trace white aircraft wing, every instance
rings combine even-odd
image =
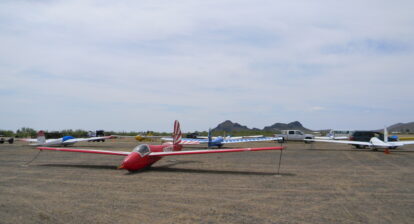
[[[193,144],[208,143],[208,139],[200,139],[186,138],[182,138],[181,142],[178,144],[184,145]],[[169,137],[164,137],[162,138],[161,139],[161,140],[166,141],[173,141],[173,138]]]
[[[320,137],[314,137],[315,139],[322,140],[344,140],[349,138],[345,136],[330,137],[332,136],[324,136]]]
[[[387,143],[393,146],[401,146],[410,144],[414,144],[414,141],[398,141],[394,142],[389,142]]]
[[[345,144],[359,145],[363,145],[372,146],[373,144],[369,142],[356,141],[342,140],[332,140],[316,139],[305,139],[305,141],[322,142],[334,143]]]
[[[240,136],[243,138],[261,138],[265,136],[262,135],[253,135],[249,136]]]
[[[18,140],[31,143],[36,143],[39,141],[36,139],[18,139]]]
[[[77,138],[69,139],[63,142],[66,143],[74,143],[84,141],[91,141],[96,140],[107,139],[114,138],[111,136],[101,136],[103,137],[98,137],[82,138]]]
[[[259,138],[253,138],[235,139],[230,139],[228,140],[226,139],[222,141],[223,144],[234,143],[252,142],[265,141],[276,141],[284,139],[281,137],[261,137]]]

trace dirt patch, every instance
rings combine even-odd
[[[117,169],[123,158],[119,156],[98,155],[62,152],[43,152],[28,166],[21,166],[36,156],[37,150],[20,143],[11,145],[7,144],[0,145],[0,223],[414,223],[414,146],[406,146],[404,150],[394,150],[388,155],[368,150],[356,150],[347,145],[315,144],[311,150],[310,144],[296,143],[287,143],[288,149],[284,151],[280,177],[275,175],[279,156],[279,151],[251,152],[165,157],[148,170],[131,174],[124,170]],[[83,148],[130,151],[138,143],[132,140],[123,139],[102,143],[84,143],[76,145],[76,148]],[[234,146],[239,147],[255,147],[275,145],[274,143],[256,143]]]

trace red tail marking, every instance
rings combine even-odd
[[[173,145],[179,144],[181,142],[182,136],[182,135],[179,122],[176,119],[174,123],[173,141]]]

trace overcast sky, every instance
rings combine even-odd
[[[400,122],[414,121],[414,13],[414,0],[385,1],[377,0],[340,1],[212,0],[206,1],[184,0],[165,0],[131,1],[113,0],[43,1],[1,0],[0,5],[0,128],[15,130],[22,127],[51,130],[71,129],[131,131],[138,130],[172,131],[173,120],[177,119],[181,121],[183,131],[206,130],[228,119],[250,127],[260,128],[278,122],[300,121],[305,127],[313,129],[373,129]]]

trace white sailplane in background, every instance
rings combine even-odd
[[[337,140],[317,139],[305,139],[305,141],[316,142],[325,142],[332,143],[347,144],[359,146],[363,146],[371,148],[374,150],[381,149],[395,149],[395,148],[410,144],[414,144],[414,141],[391,141],[393,142],[388,141],[388,132],[386,128],[384,130],[384,140],[382,140],[377,137],[373,137],[367,142],[361,141],[341,140]]]
[[[44,131],[39,131],[37,134],[37,138],[35,139],[21,139],[19,140],[31,143],[30,145],[35,146],[65,146],[72,145],[78,142],[86,141],[101,140],[113,138],[113,136],[90,137],[88,138],[75,138],[71,136],[65,136],[61,138],[55,139],[47,139],[46,140]]]
[[[340,131],[341,132],[346,132],[346,136],[342,135],[344,134],[338,136],[336,133],[336,132],[340,132],[338,131],[336,131],[331,129],[327,135],[325,136],[315,136],[314,139],[331,140],[344,140],[349,139],[349,137],[350,131]]]
[[[182,144],[203,144],[203,143],[207,144],[209,148],[212,147],[216,147],[221,148],[224,144],[237,143],[257,142],[266,141],[280,141],[284,139],[281,137],[254,137],[256,136],[250,137],[246,136],[225,138],[220,136],[218,137],[213,137],[211,131],[211,129],[209,129],[207,139],[201,138],[203,139],[193,138],[182,138]],[[161,138],[161,140],[166,141],[170,141],[173,139],[170,137],[166,138]]]

